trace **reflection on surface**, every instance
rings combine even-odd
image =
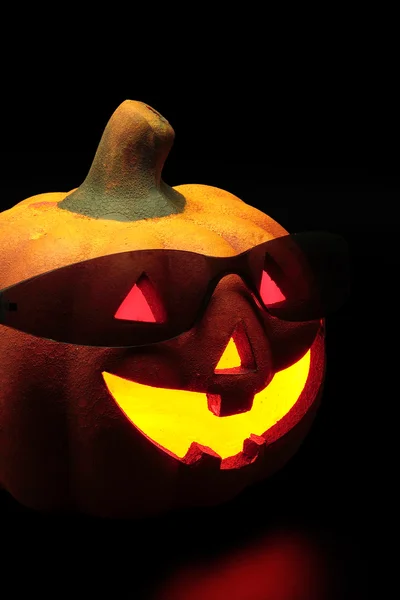
[[[321,543],[308,534],[286,530],[280,530],[238,550],[227,552],[214,561],[209,561],[205,564],[193,563],[177,571],[162,584],[155,595],[153,600],[317,600],[336,600],[337,583],[336,574],[330,565],[330,558]]]

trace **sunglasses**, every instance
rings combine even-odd
[[[171,339],[192,328],[203,316],[214,291],[222,277],[229,274],[237,274],[250,291],[259,309],[281,320],[302,322],[324,318],[344,304],[349,292],[349,265],[347,244],[341,236],[325,232],[303,232],[284,236],[265,242],[235,256],[225,257],[206,256],[192,251],[165,249],[148,249],[122,252],[87,260],[59,268],[22,281],[0,291],[0,324],[46,339],[70,344],[101,347],[127,347],[148,345]]]

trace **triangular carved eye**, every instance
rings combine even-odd
[[[117,319],[153,323],[166,322],[166,315],[161,301],[156,292],[154,287],[145,274],[143,274],[133,286],[122,302],[114,316]]]
[[[262,278],[260,286],[260,294],[263,301],[266,305],[271,305],[286,300],[286,298],[276,283],[264,269],[262,273]]]

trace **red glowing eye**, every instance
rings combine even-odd
[[[263,270],[261,283],[260,288],[260,294],[263,301],[265,305],[271,305],[286,300],[286,298],[278,286],[275,281],[273,281],[267,272]]]
[[[114,316],[117,319],[153,323],[166,321],[166,316],[160,299],[159,299],[153,286],[146,276],[144,274],[133,286],[119,307]]]

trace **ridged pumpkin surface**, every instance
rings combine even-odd
[[[322,385],[324,366],[324,342],[319,323],[284,323],[258,313],[248,291],[238,276],[229,275],[219,283],[203,320],[191,331],[149,349],[105,349],[73,346],[39,338],[0,325],[0,482],[19,502],[38,509],[75,509],[101,516],[141,516],[181,505],[220,502],[239,492],[245,486],[279,468],[297,448],[311,422]],[[173,139],[173,129],[160,115],[142,103],[126,101],[115,111],[106,128],[87,180],[76,190],[41,194],[27,199],[0,214],[0,236],[2,244],[0,267],[0,290],[28,278],[79,261],[128,250],[158,248],[189,250],[212,256],[230,256],[287,233],[275,220],[228,192],[208,185],[182,185],[170,188],[161,180],[161,170]],[[126,419],[107,391],[101,374],[106,371],[157,387],[205,392],[208,385],[221,392],[213,370],[237,322],[243,323],[257,366],[253,379],[242,384],[260,391],[275,373],[296,362],[313,345],[312,363],[303,401],[278,426],[263,457],[242,467],[222,469],[212,452],[195,466],[184,464],[152,443]],[[226,378],[226,393],[234,394],[235,382]]]

